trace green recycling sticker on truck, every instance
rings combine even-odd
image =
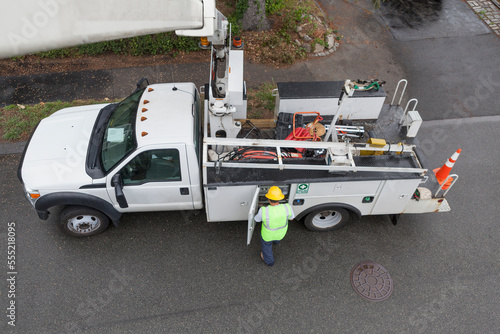
[[[304,183],[302,184],[298,184],[296,192],[298,194],[307,194],[309,189],[309,185],[308,183]]]

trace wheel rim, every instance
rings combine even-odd
[[[91,215],[79,215],[72,218],[67,221],[67,226],[70,231],[79,234],[88,234],[98,229],[101,225],[101,221],[98,217]]]
[[[323,211],[318,213],[314,216],[312,220],[312,224],[316,227],[321,228],[329,228],[334,226],[340,223],[342,219],[342,214],[337,211],[331,210],[326,210],[328,211]]]

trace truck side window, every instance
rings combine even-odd
[[[176,149],[160,149],[142,152],[134,158],[126,165],[121,169],[120,173],[125,185],[140,184],[151,182],[181,181],[181,172],[179,155],[179,151]]]

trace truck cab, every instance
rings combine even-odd
[[[147,81],[142,81],[131,95],[119,103],[71,108],[60,110],[39,123],[25,149],[18,171],[18,176],[24,187],[26,195],[41,219],[47,219],[50,207],[65,206],[61,213],[61,221],[66,232],[76,236],[94,235],[105,229],[110,221],[117,223],[122,213],[146,211],[191,210],[203,208],[200,171],[201,145],[200,97],[193,83],[147,85]]]

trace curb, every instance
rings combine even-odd
[[[18,142],[14,142],[0,143],[0,156],[7,155],[22,154],[24,150],[25,144],[26,146],[26,141],[22,141]]]
[[[500,36],[500,3],[495,0],[472,0],[467,2],[472,9],[482,20],[497,36]]]

